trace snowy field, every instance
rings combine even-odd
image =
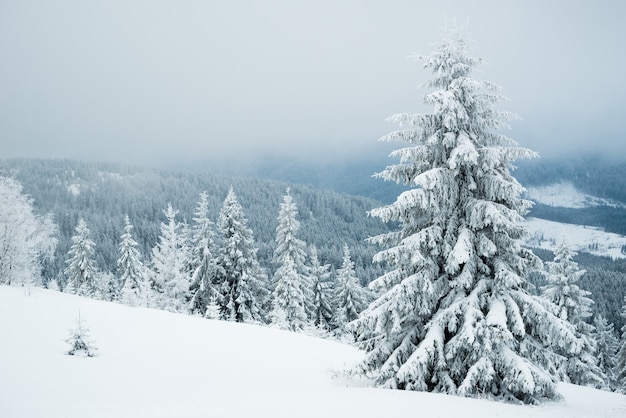
[[[525,240],[525,244],[535,247],[553,250],[561,243],[566,243],[572,249],[578,252],[585,252],[601,256],[608,256],[614,258],[626,258],[626,255],[621,252],[622,246],[626,245],[626,237],[622,235],[613,233],[606,232],[600,228],[555,222],[537,218],[528,218],[525,226],[529,233],[528,237]]]
[[[118,417],[148,418],[169,417],[398,417],[402,416],[437,417],[626,417],[626,396],[569,385],[558,386],[565,399],[538,406],[513,405],[435,394],[384,390],[370,387],[367,381],[346,379],[337,372],[359,359],[360,353],[351,346],[265,327],[209,320],[98,301],[36,288],[28,296],[24,288],[0,286],[0,418],[44,417],[77,418]],[[68,330],[73,327],[79,311],[90,329],[99,351],[97,358],[66,356]]]
[[[548,185],[533,187],[528,187],[525,194],[525,198],[550,206],[569,208],[582,208],[600,206],[625,207],[621,203],[607,199],[603,199],[580,192],[570,182],[561,182]]]

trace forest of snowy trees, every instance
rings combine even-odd
[[[71,245],[62,259],[64,266],[61,274],[44,281],[42,275],[43,264],[51,259],[57,244],[57,228],[50,216],[41,217],[34,214],[32,201],[22,193],[21,185],[11,177],[2,176],[3,213],[1,219],[8,238],[4,242],[3,269],[0,282],[7,284],[27,282],[83,296],[122,303],[239,322],[271,323],[278,327],[296,331],[316,329],[323,334],[331,332],[339,336],[345,331],[346,311],[353,319],[367,304],[362,279],[358,278],[347,245],[343,245],[342,265],[336,270],[332,265],[320,263],[316,246],[299,239],[300,222],[297,218],[298,210],[289,189],[285,192],[276,217],[275,244],[271,266],[261,265],[257,254],[259,247],[239,198],[231,185],[214,222],[209,216],[209,194],[200,192],[190,224],[184,221],[170,202],[162,211],[160,229],[154,245],[145,258],[135,238],[135,228],[130,217],[125,214],[123,231],[117,238],[115,270],[103,270],[95,258],[99,248],[85,219],[79,218],[70,240]],[[355,295],[353,299],[345,297],[346,292]]]
[[[500,133],[515,115],[497,110],[499,86],[473,77],[481,59],[472,56],[463,30],[450,30],[435,52],[421,60],[434,77],[424,85],[430,90],[423,99],[433,110],[428,114],[401,113],[389,119],[401,127],[381,139],[408,143],[391,155],[400,160],[376,175],[406,187],[392,203],[376,208],[373,201],[278,183],[173,174],[81,166],[79,174],[57,162],[3,161],[7,174],[0,175],[0,284],[46,287],[81,296],[220,320],[268,325],[295,332],[305,332],[356,343],[365,353],[351,373],[364,375],[382,387],[426,391],[532,404],[559,397],[554,382],[562,381],[626,393],[626,324],[616,330],[614,314],[609,320],[595,305],[593,290],[582,287],[587,272],[575,261],[576,253],[563,244],[555,248],[551,259],[543,261],[530,249],[522,246],[523,222],[531,203],[522,198],[523,187],[511,173],[513,162],[537,156]],[[626,317],[624,283],[612,293],[620,293],[622,322]],[[36,210],[32,197],[43,203]]]

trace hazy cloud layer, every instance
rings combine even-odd
[[[514,123],[510,135],[519,142],[546,155],[554,151],[624,149],[626,83],[624,79],[626,29],[622,21],[626,3],[617,1],[553,1],[537,0],[521,2],[481,1],[262,1],[35,1],[7,0],[0,2],[0,137],[2,156],[68,157],[139,162],[260,153],[299,152],[303,155],[363,152],[375,146],[378,138],[393,128],[383,120],[396,112],[424,111],[418,85],[431,76],[407,57],[413,53],[428,54],[435,48],[445,16],[469,21],[477,55],[489,62],[481,68],[483,78],[501,84],[511,101],[500,106],[519,114],[524,119]]]

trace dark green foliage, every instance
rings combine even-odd
[[[523,185],[538,185],[549,184],[564,180],[570,181],[578,190],[600,198],[612,199],[626,203],[626,161],[617,161],[598,155],[585,154],[576,156],[562,156],[558,159],[551,158],[525,162],[520,163],[515,175]]]
[[[569,208],[555,207],[542,204],[535,204],[531,210],[528,216],[545,219],[558,222],[573,224],[577,224],[604,228],[607,232],[611,232],[621,234],[626,234],[626,209],[619,207],[602,206],[583,208]]]

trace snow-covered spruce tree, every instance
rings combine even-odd
[[[299,331],[304,329],[307,324],[307,316],[305,310],[305,300],[301,281],[294,262],[290,257],[286,257],[275,274],[276,286],[273,293],[272,308],[270,315],[271,322],[275,325],[293,331]]]
[[[66,353],[68,355],[84,357],[95,357],[97,350],[94,343],[90,338],[90,330],[84,323],[82,320],[79,312],[75,327],[70,330],[70,334],[65,341],[71,346]]]
[[[622,394],[626,394],[626,324],[621,329],[620,346],[616,358],[615,376],[616,380],[616,390]],[[626,319],[626,296],[624,296],[624,300],[622,309],[621,316]]]
[[[185,250],[183,236],[180,231],[181,227],[175,218],[178,212],[173,209],[172,205],[168,204],[167,209],[163,211],[168,223],[161,223],[161,233],[157,244],[152,251],[152,286],[156,293],[155,298],[156,307],[174,312],[185,312],[189,299],[189,279],[184,270],[185,262]]]
[[[42,259],[52,259],[57,243],[55,236],[57,232],[57,228],[49,215],[44,217],[38,216],[34,212],[32,199],[22,193],[22,187],[20,183],[12,178],[0,174],[0,284],[27,283],[41,284]]]
[[[368,290],[362,287],[359,280],[356,276],[355,269],[355,264],[351,258],[349,247],[344,243],[344,254],[341,267],[337,271],[335,298],[337,312],[335,316],[336,324],[339,328],[343,328],[348,323],[356,319],[359,315],[367,306],[370,300]]]
[[[209,219],[208,212],[208,194],[203,191],[200,195],[191,229],[190,248],[190,260],[189,264],[191,273],[191,279],[190,292],[193,295],[190,302],[189,309],[192,313],[197,313],[204,316],[212,300],[219,297],[219,293],[214,283],[216,271],[216,260],[215,255],[216,251],[215,240],[214,223]]]
[[[234,192],[231,186],[225,199],[218,218],[218,230],[221,240],[221,245],[217,254],[216,282],[219,287],[220,295],[220,308],[223,319],[239,322],[263,322],[265,316],[261,308],[269,293],[266,284],[267,279],[257,260],[256,254],[258,250],[254,242],[253,232],[247,225],[247,220]]]
[[[135,306],[140,303],[144,279],[148,272],[142,260],[141,254],[137,248],[138,244],[134,239],[132,235],[133,226],[127,214],[125,220],[124,234],[121,235],[121,240],[119,246],[119,251],[120,255],[117,261],[118,274],[120,278],[121,288],[120,302],[131,306]]]
[[[596,357],[598,362],[598,366],[603,371],[607,378],[607,383],[606,388],[613,391],[616,390],[617,381],[615,375],[616,357],[619,347],[619,343],[614,330],[614,324],[609,322],[601,315],[596,315],[594,319],[594,325],[595,329],[593,334],[596,344]]]
[[[109,272],[100,271],[95,278],[97,285],[96,285],[99,290],[98,295],[101,300],[110,301],[116,301],[120,299],[121,286],[118,278],[113,273]]]
[[[280,206],[275,242],[277,246],[274,252],[273,262],[279,267],[274,275],[273,311],[282,310],[281,314],[277,316],[272,313],[272,317],[279,318],[283,321],[287,328],[294,331],[303,329],[307,322],[307,311],[312,315],[312,289],[305,264],[306,254],[306,244],[295,236],[301,225],[296,218],[297,214],[297,208],[290,194],[290,190],[288,188]]]
[[[373,377],[378,385],[393,388],[446,393],[528,403],[559,396],[547,367],[553,369],[558,356],[550,349],[551,344],[563,352],[580,350],[573,327],[553,314],[544,300],[530,294],[525,276],[529,268],[541,265],[538,258],[519,244],[525,232],[522,222],[530,203],[519,197],[523,189],[510,173],[512,161],[537,155],[498,133],[512,116],[493,107],[499,100],[497,85],[472,78],[472,72],[481,61],[469,55],[469,46],[462,29],[449,30],[437,50],[425,59],[425,67],[434,74],[426,86],[434,90],[424,96],[424,102],[434,108],[431,114],[401,114],[391,117],[402,128],[383,137],[384,141],[401,140],[409,145],[392,153],[400,162],[385,169],[377,177],[407,185],[410,189],[400,194],[394,203],[373,210],[369,213],[385,222],[398,222],[398,231],[372,237],[370,241],[385,247],[375,257],[375,261],[387,263],[389,271],[373,281],[369,287],[381,295],[350,325],[366,354],[353,371]]]
[[[581,346],[581,351],[572,357],[563,352],[564,361],[559,367],[560,380],[580,385],[589,385],[597,387],[605,386],[607,378],[597,364],[595,340],[592,335],[594,330],[593,325],[586,322],[592,315],[593,300],[588,297],[591,293],[580,288],[577,284],[578,280],[585,274],[585,270],[580,270],[573,258],[576,254],[566,244],[562,244],[557,247],[553,261],[546,263],[546,279],[548,284],[542,287],[542,295],[549,301],[554,304],[554,312],[558,317],[571,323],[575,328],[577,337]]]
[[[333,325],[334,316],[333,301],[333,288],[330,279],[331,273],[329,264],[322,265],[319,260],[316,247],[311,245],[309,251],[309,272],[312,282],[314,295],[313,300],[314,307],[313,324],[317,327],[326,330],[330,330]]]
[[[75,234],[72,238],[72,245],[68,253],[70,259],[66,260],[67,266],[64,271],[66,278],[66,285],[64,290],[68,293],[74,293],[83,296],[98,297],[99,291],[96,281],[97,271],[94,258],[95,250],[95,244],[90,238],[90,231],[84,219],[80,219],[75,229]]]

